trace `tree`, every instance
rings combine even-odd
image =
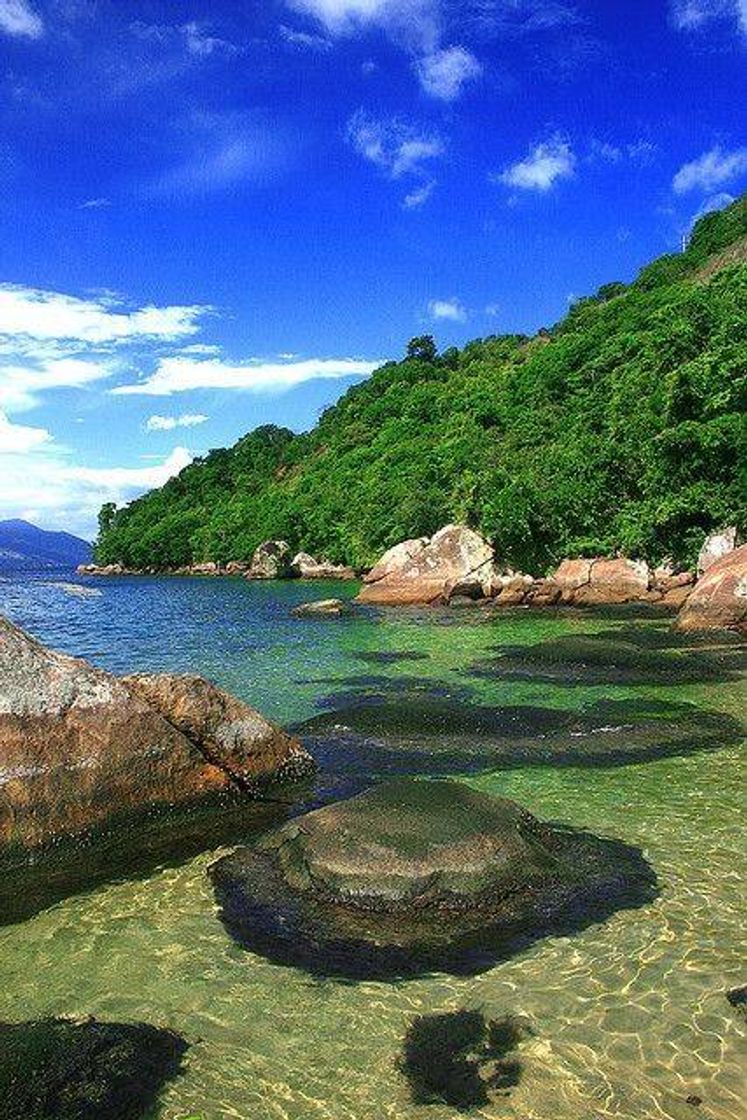
[[[103,505],[98,516],[99,536],[100,538],[107,534],[111,529],[113,525],[117,510],[115,502],[108,502]]]
[[[434,337],[430,335],[423,335],[411,339],[406,348],[406,355],[407,359],[423,361],[423,362],[432,363],[436,361],[438,353]]]

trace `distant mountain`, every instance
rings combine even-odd
[[[0,572],[52,569],[70,569],[91,560],[92,548],[89,543],[68,533],[44,531],[22,519],[0,521]]]

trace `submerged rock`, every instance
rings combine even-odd
[[[268,540],[259,545],[253,555],[250,567],[246,574],[246,578],[252,580],[271,580],[288,578],[293,574],[291,565],[292,561],[290,545],[286,541]]]
[[[477,703],[467,694],[461,697],[383,680],[330,698],[331,709],[293,728],[295,732],[326,768],[369,778],[405,774],[439,775],[530,766],[565,765],[610,767],[715,749],[738,742],[744,733],[739,721],[726,715],[701,710],[690,704],[640,699],[598,701],[579,710],[524,705],[490,706]]]
[[[386,553],[368,575],[358,598],[360,602],[383,605],[403,605],[426,604],[448,601],[452,593],[477,598],[489,596],[496,575],[494,549],[481,535],[463,525],[447,525],[424,544],[419,541],[409,541]]]
[[[458,782],[429,782],[407,779],[389,782],[346,801],[304,815],[267,834],[255,845],[220,860],[210,869],[225,925],[239,942],[280,962],[297,964],[315,973],[352,976],[415,974],[430,969],[475,970],[554,930],[583,926],[622,907],[642,904],[655,896],[655,876],[639,852],[620,843],[540,822],[515,802],[482,794]]]
[[[521,1062],[512,1056],[521,1042],[533,1033],[528,1021],[516,1016],[507,1016],[499,1020],[487,1021],[482,1011],[461,1010],[447,1013],[419,1016],[413,1020],[407,1032],[399,1065],[409,1083],[414,1105],[423,1105],[443,1103],[460,1111],[469,1111],[489,1104],[491,1091],[505,1091],[518,1084],[521,1076]]]
[[[336,599],[323,600],[305,603],[296,606],[291,612],[293,616],[301,618],[313,617],[340,617],[350,611],[349,605],[345,601]]]
[[[0,1023],[0,1096],[3,1120],[143,1120],[150,1115],[165,1084],[180,1074],[182,1059],[188,1048],[186,1041],[175,1033],[144,1024],[105,1023],[89,1020],[48,1019],[34,1022]]]
[[[694,630],[729,629],[747,631],[747,545],[743,545],[710,564],[689,595],[681,609],[676,622],[677,629],[685,631]]]
[[[128,683],[79,660],[50,651],[13,624],[0,618],[0,847],[31,849],[60,837],[79,834],[99,825],[125,821],[131,813],[192,804],[206,797],[248,790],[245,778],[250,774],[253,781],[281,778],[298,766],[308,768],[312,762],[302,747],[238,701],[199,678],[138,678]]]

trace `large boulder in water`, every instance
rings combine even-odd
[[[358,596],[360,602],[371,604],[392,605],[430,604],[447,600],[457,587],[462,594],[469,589],[482,598],[491,593],[496,574],[494,549],[480,534],[462,525],[447,525],[419,549],[417,541],[404,542],[396,556],[393,549],[384,556],[369,574],[365,585]]]
[[[726,554],[710,565],[698,581],[680,611],[676,624],[678,629],[687,631],[696,630],[727,629],[747,631],[747,544]]]
[[[144,1024],[103,1023],[92,1020],[47,1019],[33,1022],[0,1023],[0,1093],[3,1120],[142,1120],[151,1115],[163,1086],[180,1073],[183,1056],[188,1048],[186,1041],[175,1033]]]
[[[386,783],[352,799],[309,813],[269,833],[255,845],[220,860],[211,870],[224,921],[239,942],[280,962],[299,964],[312,972],[356,976],[416,973],[425,969],[479,967],[543,934],[653,897],[655,877],[639,853],[618,843],[542,823],[514,802],[485,795],[457,782],[403,779]]]
[[[205,757],[224,771],[237,786],[258,793],[269,778],[273,781],[300,781],[314,773],[314,762],[300,744],[241,700],[225,692],[208,680],[193,674],[138,674],[123,678],[125,684],[198,747]]]
[[[268,540],[259,545],[254,553],[246,578],[252,580],[270,580],[290,578],[293,574],[292,567],[292,555],[290,545],[284,541]]]
[[[186,684],[148,688],[144,682],[130,684],[79,660],[50,651],[19,628],[0,617],[0,845],[27,849],[150,809],[185,805],[215,794],[246,791],[245,778],[250,771],[253,781],[269,780],[311,760],[301,746],[246,707],[199,678],[187,678]]]

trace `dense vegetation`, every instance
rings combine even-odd
[[[228,450],[214,450],[164,486],[119,511],[104,507],[97,558],[137,567],[248,559],[263,538],[280,538],[315,554],[363,566],[400,539],[433,532],[452,519],[467,522],[494,539],[502,558],[535,573],[568,554],[623,552],[656,561],[668,554],[691,564],[706,530],[747,519],[747,195],[726,210],[700,220],[685,252],[657,259],[631,285],[611,284],[575,305],[560,325],[531,339],[519,336],[490,337],[438,355],[430,338],[414,339],[403,362],[388,364],[326,411],[312,432],[298,436],[277,427],[259,428]]]

